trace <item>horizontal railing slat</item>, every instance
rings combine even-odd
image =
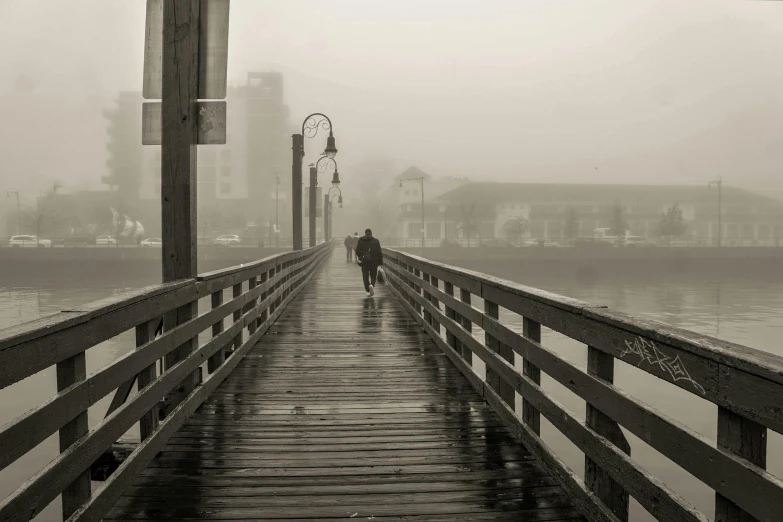
[[[160,424],[147,440],[143,441],[109,478],[106,482],[104,488],[70,518],[65,522],[75,522],[100,521],[106,512],[112,507],[122,494],[131,484],[134,477],[141,472],[185,421],[209,396],[233,370],[247,352],[264,334],[313,275],[312,270],[302,277],[306,280],[290,293],[282,303],[241,347],[232,353],[214,373],[166,418]],[[317,263],[323,260],[323,255],[313,261]],[[248,316],[254,312],[248,312]],[[249,317],[244,322],[249,321]]]
[[[34,351],[49,343],[53,345],[50,356],[36,365],[24,365],[3,375],[10,383],[71,355],[82,353],[99,342],[208,295],[208,285],[224,285],[220,290],[262,275],[265,280],[245,292],[235,293],[235,298],[166,332],[61,392],[45,403],[16,419],[0,429],[0,469],[17,459],[120,385],[146,369],[187,341],[233,314],[235,318],[228,327],[144,386],[91,431],[76,441],[0,504],[0,520],[27,520],[36,514],[82,473],[117,439],[157,405],[160,398],[167,394],[216,352],[225,348],[245,329],[252,326],[253,333],[242,346],[246,348],[259,339],[330,252],[325,244],[313,249],[276,256],[253,264],[231,269],[228,278],[218,273],[207,274],[200,279],[161,285],[128,294],[119,299],[102,300],[65,313],[68,317],[55,316],[46,320],[38,331],[29,324],[6,332],[5,347],[0,357],[8,357],[24,348]],[[256,329],[259,316],[264,316],[264,328]],[[217,370],[224,376],[231,370],[221,365]],[[277,305],[274,312],[267,317],[267,310],[273,304]],[[245,352],[235,351],[237,362]],[[200,387],[194,393],[204,394]],[[253,307],[241,313],[249,304]]]
[[[552,398],[538,384],[474,336],[469,327],[470,323],[481,327],[489,340],[509,347],[531,365],[546,373],[612,420],[622,426],[757,520],[774,520],[783,510],[783,481],[765,470],[763,460],[751,462],[727,447],[720,446],[638,400],[598,376],[589,374],[541,345],[540,339],[531,339],[503,325],[488,312],[483,313],[437,288],[437,281],[466,288],[494,306],[500,306],[519,315],[626,362],[730,410],[741,417],[783,433],[783,408],[779,407],[783,393],[783,358],[646,320],[641,320],[609,309],[539,291],[496,278],[393,251],[384,251],[393,289],[411,315],[469,378],[474,371],[431,324],[443,325],[446,334],[484,361],[488,371],[513,387],[534,409],[539,410],[564,434],[644,506],[662,520],[706,520],[702,514],[642,468],[611,441],[584,424]],[[502,400],[491,386],[474,383],[501,416],[511,415],[521,437],[534,444],[534,431]],[[600,501],[588,491],[572,491],[574,483],[564,476],[565,486],[572,497],[581,495],[592,505]],[[461,316],[455,319],[430,302],[433,297]],[[429,284],[428,277],[436,278],[436,285]],[[464,278],[473,278],[473,285]]]
[[[420,319],[413,308],[402,295],[399,288],[393,287],[403,305],[419,324],[421,324],[447,356],[463,374],[480,395],[485,398],[512,432],[553,476],[555,476],[573,501],[591,522],[619,522],[612,512],[597,499],[594,494],[587,489],[583,481],[564,464],[533,430],[523,423],[491,387],[486,385],[481,378],[456,350],[449,346],[432,326]],[[409,289],[395,269],[391,269],[391,279],[404,289]],[[452,325],[458,324],[449,319]]]
[[[143,322],[162,315],[167,311],[197,299],[199,294],[196,282],[192,281],[185,284],[177,284],[172,288],[143,300],[138,300],[126,306],[112,308],[104,314],[93,312],[83,312],[91,316],[86,321],[71,325],[22,342],[13,344],[10,339],[6,341],[6,347],[0,350],[0,389],[27,377],[128,330]],[[0,337],[4,334],[0,330]]]

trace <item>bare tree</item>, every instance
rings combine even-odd
[[[625,215],[625,209],[617,202],[613,207],[610,225],[610,233],[615,236],[620,237],[625,235],[628,228],[628,224]]]
[[[685,233],[687,226],[684,221],[682,210],[677,202],[670,207],[662,214],[658,229],[659,235],[667,238],[667,243],[670,247],[673,238],[680,237]]]

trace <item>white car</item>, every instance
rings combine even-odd
[[[142,240],[140,244],[141,244],[142,247],[162,247],[162,242],[161,238],[149,238]]]
[[[117,240],[113,237],[108,235],[103,235],[101,236],[97,236],[95,240],[96,245],[115,245],[117,244]]]
[[[237,235],[223,235],[214,239],[214,243],[218,245],[223,245],[225,246],[235,244],[240,244],[242,239]]]
[[[51,247],[51,241],[47,239],[40,239],[33,235],[15,235],[10,238],[8,245],[10,247],[16,248],[25,247]]]

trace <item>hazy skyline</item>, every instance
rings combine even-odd
[[[706,0],[648,3],[609,1],[392,2],[232,0],[229,73],[231,83],[243,83],[248,71],[274,69],[285,74],[285,96],[295,125],[309,112],[324,111],[333,119],[340,152],[340,169],[347,187],[353,177],[369,175],[351,169],[371,158],[388,158],[400,170],[414,164],[435,175],[466,176],[480,180],[707,184],[707,180],[722,175],[728,184],[783,192],[783,70],[783,3]],[[120,90],[141,90],[145,2],[141,0],[77,0],[66,3],[0,0],[0,13],[8,24],[0,38],[0,104],[9,121],[0,131],[4,161],[0,190],[39,187],[58,179],[72,186],[99,187],[106,160],[106,121],[101,114]]]

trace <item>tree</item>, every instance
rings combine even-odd
[[[504,223],[502,228],[506,235],[509,242],[514,242],[521,243],[522,236],[528,230],[528,221],[523,217],[518,216],[510,219]]]
[[[564,233],[570,245],[575,237],[578,237],[580,225],[576,212],[574,208],[569,208],[565,218],[564,225]]]
[[[675,203],[662,214],[658,231],[659,235],[667,238],[667,242],[670,246],[672,238],[683,236],[687,226],[684,222],[682,211],[678,203]]]
[[[628,224],[625,215],[625,209],[617,202],[613,207],[610,228],[610,233],[614,236],[620,237],[625,235],[628,228]]]
[[[463,238],[470,240],[473,234],[479,235],[479,227],[474,215],[476,205],[474,202],[469,209],[466,209],[464,205],[460,205],[461,211],[461,219],[457,227],[461,231]]]

